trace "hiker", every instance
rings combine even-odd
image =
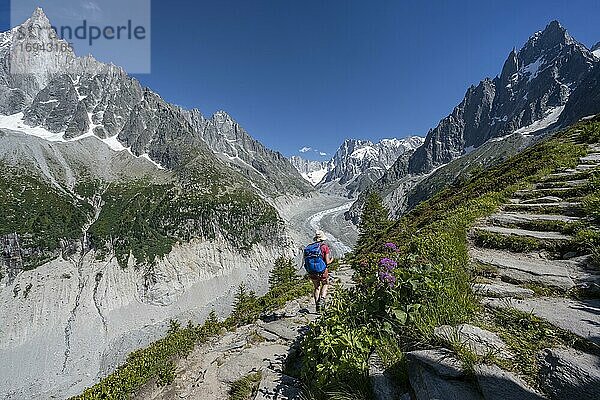
[[[313,242],[304,249],[304,265],[307,272],[314,285],[314,298],[317,312],[320,312],[324,309],[326,296],[327,296],[329,272],[328,267],[333,261],[329,247],[325,242],[326,238],[323,231],[317,230]]]

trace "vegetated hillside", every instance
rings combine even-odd
[[[340,292],[332,301],[323,318],[313,325],[302,345],[305,369],[302,375],[316,398],[327,398],[336,392],[361,398],[369,397],[371,388],[368,380],[369,356],[375,351],[398,386],[407,389],[408,381],[405,353],[414,350],[431,348],[443,344],[433,331],[437,327],[472,322],[481,318],[491,318],[490,327],[502,333],[502,324],[512,324],[525,335],[531,335],[531,325],[543,330],[539,341],[551,335],[570,338],[534,319],[521,316],[498,318],[495,312],[484,312],[471,288],[473,277],[469,255],[467,233],[478,219],[490,215],[514,193],[549,174],[575,167],[587,152],[588,144],[600,142],[600,117],[592,121],[581,122],[531,147],[497,166],[481,171],[468,180],[455,183],[398,220],[392,221],[379,217],[378,205],[365,208],[364,217],[370,228],[380,226],[373,235],[362,235],[352,258],[357,288]],[[578,176],[585,176],[591,181],[582,188],[584,215],[598,216],[598,177],[591,171],[574,173]],[[600,241],[595,230],[587,230],[579,246],[589,253],[597,254]],[[456,346],[452,348],[467,370],[482,359]],[[502,364],[503,368],[513,368],[515,372],[524,375],[528,383],[536,387],[535,367],[527,371],[517,370],[525,364],[515,362],[513,366]],[[511,351],[521,355],[524,348],[510,341]],[[519,321],[532,321],[530,325],[517,326]],[[528,342],[521,345],[528,349],[533,345]]]

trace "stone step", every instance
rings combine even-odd
[[[502,212],[493,214],[486,219],[492,223],[500,225],[505,224],[516,224],[514,225],[543,221],[555,221],[568,223],[572,223],[580,221],[579,217],[568,216],[557,214],[533,214],[514,212]]]
[[[517,283],[531,283],[568,290],[575,287],[575,283],[571,277],[570,270],[579,268],[579,263],[567,260],[549,260],[541,258],[538,254],[512,253],[500,250],[476,248],[471,250],[471,256],[473,261],[496,268],[500,277],[504,280]]]
[[[472,285],[473,292],[483,297],[506,298],[524,298],[531,297],[535,294],[533,290],[525,288],[515,285],[500,281],[485,283],[476,283]]]
[[[487,232],[494,233],[502,235],[513,235],[517,236],[535,238],[535,239],[553,241],[571,241],[573,237],[558,232],[546,231],[536,231],[523,229],[513,228],[509,228],[497,226],[481,226],[479,227],[475,227],[476,230],[482,230]]]
[[[581,158],[580,161],[585,164],[600,164],[600,153],[590,153],[586,156]]]
[[[534,203],[532,204],[541,203],[554,203],[554,204],[563,202],[563,199],[557,197],[551,196],[553,197],[547,196],[546,197],[540,198],[528,199],[516,198],[510,198],[508,202],[509,205],[520,204],[529,204]]]
[[[527,313],[532,313],[537,316],[546,320],[553,325],[570,332],[578,336],[600,345],[600,299],[580,300],[573,300],[564,298],[544,297],[534,297],[536,298],[518,299],[486,299],[485,304],[493,307],[502,308],[511,307]]]
[[[598,165],[596,164],[580,164],[573,168],[566,169],[562,172],[569,174],[574,174],[582,172],[587,172],[592,170],[598,167]]]
[[[555,196],[542,196],[544,197],[539,197],[528,199],[514,198],[510,199],[510,203],[515,204],[526,204],[549,203],[560,203],[564,201],[562,198]]]
[[[554,398],[561,399],[600,399],[600,357],[596,354],[590,354],[570,348],[555,348],[553,349],[544,349],[538,358],[539,366],[539,381],[542,388],[545,392],[553,394]]]
[[[513,204],[507,204],[502,208],[506,211],[525,211],[527,212],[549,214],[547,213],[558,214],[569,216],[578,216],[581,214],[580,207],[581,203],[577,202],[560,202],[558,203],[529,203],[525,204],[521,203]]]
[[[534,185],[535,189],[564,189],[577,188],[585,185],[590,181],[587,179],[579,179],[581,180],[564,181],[552,182],[554,181],[543,182],[539,182]]]
[[[541,179],[542,182],[558,182],[563,181],[583,179],[587,179],[589,176],[587,172],[575,171],[571,170],[571,172],[558,172],[550,174]]]
[[[567,197],[571,197],[577,195],[579,189],[576,187],[555,187],[553,188],[539,188],[519,190],[514,193],[514,196],[518,198],[524,198],[529,199],[532,197],[543,198],[548,197],[559,198],[558,195],[562,198]]]

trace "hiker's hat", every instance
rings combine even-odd
[[[321,230],[317,230],[315,234],[314,240],[315,242],[319,242],[327,240],[327,239],[324,232]]]

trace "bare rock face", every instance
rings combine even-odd
[[[401,139],[384,139],[377,143],[369,141],[349,139],[344,142],[336,152],[330,162],[327,173],[319,185],[324,188],[328,188],[333,185],[340,185],[347,193],[348,197],[353,197],[364,191],[385,174],[387,170],[393,166],[397,159],[412,151],[422,145],[424,139],[415,135]]]
[[[195,242],[177,247],[152,269],[131,267],[123,269],[113,260],[99,262],[91,252],[83,260],[59,258],[34,270],[20,273],[9,288],[0,288],[0,303],[5,305],[0,317],[3,335],[0,345],[0,392],[13,399],[56,396],[62,398],[76,395],[121,364],[129,352],[148,344],[164,335],[170,319],[202,321],[213,308],[224,315],[230,309],[236,287],[243,282],[263,293],[268,287],[267,280],[273,259],[280,255],[280,249],[257,246],[248,255],[243,255],[224,242]],[[39,354],[45,354],[44,362],[39,362]]]
[[[588,354],[572,349],[544,349],[539,356],[540,368],[540,380],[542,387],[550,396],[550,398],[558,400],[578,400],[595,399],[600,398],[600,357]]]
[[[295,168],[289,160],[280,153],[269,149],[255,139],[230,115],[224,111],[218,111],[209,118],[205,118],[198,109],[183,112],[184,116],[193,128],[216,155],[246,176],[250,177],[266,193],[278,192],[296,194],[303,194],[313,191],[311,185],[302,178],[299,171]]]
[[[419,149],[411,160],[410,167],[411,173],[423,173],[438,165],[446,163],[463,154],[464,149],[471,146],[478,147],[490,138],[504,136],[544,118],[549,110],[563,106],[567,103],[571,93],[587,75],[597,61],[593,54],[584,46],[573,39],[557,21],[553,21],[544,30],[533,35],[521,50],[510,53],[499,76],[492,80],[484,79],[478,86],[469,88],[464,99],[448,117],[444,118],[436,128],[429,132],[423,147]]]
[[[466,156],[486,144],[497,145],[499,155],[480,154],[480,162],[487,158],[486,166],[494,163],[494,159],[501,160],[505,145],[495,142],[513,133],[522,138],[538,135],[569,125],[583,117],[600,113],[600,59],[583,45],[575,40],[557,21],[553,21],[542,31],[535,33],[520,50],[512,50],[504,63],[501,73],[493,79],[485,78],[478,85],[468,88],[462,101],[434,128],[428,132],[424,143],[406,160],[401,158],[390,169],[394,173],[387,173],[370,187],[382,195],[393,216],[400,215],[413,206],[415,202],[427,199],[438,190],[456,179],[459,173],[437,174],[436,182],[430,180],[426,186],[416,186],[429,174],[439,167]],[[363,202],[361,197],[348,215],[355,223],[358,219]],[[525,140],[524,146],[531,144],[531,140]]]

